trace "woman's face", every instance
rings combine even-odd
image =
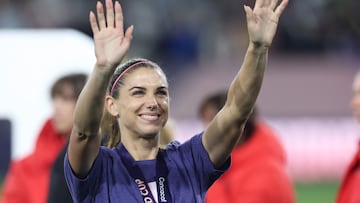
[[[360,122],[360,74],[358,73],[355,77],[354,81],[353,82],[353,96],[351,101],[351,105],[353,109],[354,114],[358,122]]]
[[[76,103],[76,102],[73,97],[73,90],[70,85],[64,85],[63,88],[63,93],[61,96],[60,94],[56,95],[52,98],[53,114],[53,123],[55,128],[57,132],[66,135],[70,135],[70,132],[73,125],[73,115]]]
[[[215,105],[210,103],[208,103],[205,107],[203,112],[201,116],[201,119],[204,126],[207,127],[209,124],[213,119],[216,115],[217,114],[217,110]]]
[[[147,137],[152,136],[156,136],[164,126],[168,118],[169,104],[169,99],[168,84],[165,76],[161,70],[150,68],[140,68],[135,69],[124,76],[123,85],[120,87],[119,98],[114,101],[118,112],[119,123],[122,135],[129,134],[134,134]]]

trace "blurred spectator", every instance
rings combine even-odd
[[[34,151],[23,159],[12,161],[3,186],[3,203],[44,203],[47,201],[50,182],[50,172],[54,162],[63,148],[66,144],[72,128],[73,122],[73,113],[77,99],[86,81],[87,76],[84,74],[70,74],[62,77],[55,82],[51,88],[50,94],[52,101],[53,114],[44,124],[38,136]]]
[[[48,194],[47,202],[50,203],[73,203],[73,201],[70,193],[68,189],[66,181],[64,177],[64,158],[67,151],[67,146],[69,145],[66,145],[60,152],[51,168],[50,176],[50,180]]]
[[[294,197],[294,193],[290,179],[286,171],[286,156],[283,147],[274,133],[266,124],[258,119],[256,108],[248,120],[237,146],[232,153],[231,158],[231,168],[225,173],[212,185],[207,193],[206,199],[206,203],[234,203],[238,202],[251,203],[291,203],[295,202]],[[224,105],[227,98],[226,91],[207,96],[201,104],[199,110],[199,115],[204,125],[207,125]]]
[[[337,200],[337,203],[360,203],[360,195],[359,191],[360,185],[360,141],[359,143],[359,147],[345,174],[339,189]],[[357,122],[360,122],[360,71],[355,76],[353,83],[353,97],[351,103]]]

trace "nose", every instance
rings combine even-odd
[[[147,101],[146,105],[148,109],[152,110],[156,110],[157,109],[159,105],[157,99],[155,97],[151,96],[150,96]]]

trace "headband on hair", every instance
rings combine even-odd
[[[140,61],[138,62],[137,62],[133,64],[128,67],[120,74],[119,75],[114,82],[112,86],[110,91],[110,95],[113,96],[113,92],[114,90],[116,85],[124,74],[134,67],[141,64],[148,64],[155,65],[155,64],[149,61]]]

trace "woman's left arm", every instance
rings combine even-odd
[[[216,167],[220,167],[226,161],[237,142],[241,134],[245,124],[252,110],[258,95],[261,88],[268,57],[268,50],[271,44],[275,34],[280,16],[287,6],[288,0],[284,0],[278,5],[278,0],[256,0],[254,9],[244,6],[246,14],[249,37],[249,44],[242,66],[232,82],[228,91],[227,100],[223,108],[214,118],[205,131],[202,140],[204,146],[208,153],[211,160]]]

